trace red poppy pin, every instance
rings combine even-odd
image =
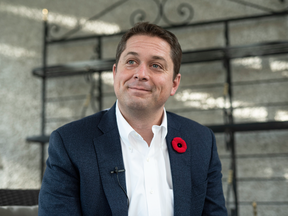
[[[183,153],[185,152],[187,148],[187,144],[186,143],[183,139],[179,137],[175,137],[172,141],[172,146],[176,152],[177,151],[179,153]]]

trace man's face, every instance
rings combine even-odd
[[[169,97],[175,94],[180,82],[180,75],[179,73],[173,81],[173,63],[170,55],[171,49],[169,44],[161,38],[144,35],[135,35],[128,39],[126,44],[126,48],[121,55],[117,67],[114,63],[113,69],[114,85],[114,90],[117,97],[120,110],[124,108],[132,109],[155,112],[156,111],[163,108],[165,103]]]

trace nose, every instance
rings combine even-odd
[[[149,78],[148,74],[148,70],[147,66],[146,66],[143,64],[141,64],[136,70],[133,77],[135,78],[133,79],[138,79],[140,81],[147,81]]]

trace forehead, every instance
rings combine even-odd
[[[124,53],[131,52],[141,52],[138,54],[152,54],[157,56],[157,55],[168,58],[171,60],[171,48],[169,43],[163,39],[159,37],[155,36],[143,35],[135,35],[133,36],[127,40],[125,49],[122,54]]]

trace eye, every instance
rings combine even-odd
[[[126,62],[130,65],[132,65],[136,63],[134,60],[129,60]]]
[[[159,68],[159,65],[155,64],[153,64],[152,67],[157,68]]]
[[[158,64],[152,64],[152,67],[156,69],[162,69],[162,67]]]

